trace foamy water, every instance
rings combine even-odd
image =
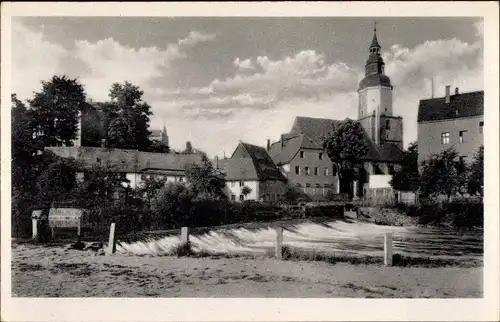
[[[362,222],[353,222],[335,221],[321,224],[313,223],[303,223],[284,227],[283,245],[287,245],[292,247],[325,252],[338,252],[362,255],[382,256],[383,250],[383,237],[386,232],[393,232],[394,248],[398,253],[410,255],[415,254],[431,257],[467,257],[474,258],[482,256],[482,240],[477,238],[457,236],[448,231],[409,227],[401,227],[383,226]],[[262,255],[273,249],[276,239],[276,229],[269,227],[258,229],[247,229],[243,228],[227,229],[215,229],[207,233],[190,235],[190,241],[195,252],[200,252]],[[128,243],[119,242],[117,246],[117,252],[127,254],[160,256],[170,254],[174,248],[180,244],[180,236],[168,236],[158,239]]]

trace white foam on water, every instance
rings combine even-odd
[[[394,249],[406,254],[416,253],[417,247],[427,246],[429,240],[439,239],[442,234],[429,235],[433,230],[390,226],[381,226],[369,223],[353,221],[355,222],[332,221],[321,224],[309,223],[303,223],[295,225],[284,226],[284,234],[283,245],[309,250],[333,252],[340,252],[363,255],[382,256],[384,233],[389,232],[393,233]],[[272,227],[264,227],[259,229],[251,230],[244,228],[225,229],[219,228],[200,235],[192,234],[190,240],[194,252],[227,253],[240,254],[244,253],[263,254],[274,248],[276,240],[276,230]],[[180,244],[180,238],[176,236],[170,236],[154,240],[140,241],[129,243],[118,243],[117,252],[139,255],[148,255],[159,256],[171,254],[173,249]],[[449,240],[446,247],[455,249],[461,247],[455,245],[453,240]],[[438,251],[430,252],[434,255],[440,255]]]

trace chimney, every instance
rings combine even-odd
[[[219,160],[218,156],[215,156],[215,168],[218,169],[219,169]]]
[[[445,103],[448,104],[450,103],[450,85],[446,85],[445,90]]]
[[[267,139],[267,151],[271,150],[270,149],[271,144],[270,139]]]
[[[459,93],[459,89],[457,86],[455,89],[455,95],[458,95]]]
[[[106,144],[104,143],[106,143],[106,139],[102,139],[101,142],[101,148],[105,148]]]
[[[280,142],[281,144],[281,148],[285,147],[284,146],[284,136],[285,135],[281,134]]]

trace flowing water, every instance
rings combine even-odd
[[[384,235],[387,231],[392,233],[394,252],[403,255],[436,258],[482,259],[483,253],[483,241],[482,232],[456,235],[455,231],[444,229],[434,229],[418,227],[403,227],[381,226],[365,222],[353,221],[333,220],[320,223],[307,222],[295,224],[283,225],[284,231],[283,245],[309,250],[356,255],[382,256]],[[205,251],[213,253],[220,253],[264,255],[273,249],[276,239],[276,231],[274,227],[264,225],[260,227],[246,228],[215,228],[207,232],[190,235],[190,241],[195,252]],[[139,255],[149,255],[158,256],[170,254],[173,249],[180,244],[180,236],[173,235],[133,242],[118,242],[117,252]]]

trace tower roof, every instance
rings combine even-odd
[[[375,22],[374,33],[374,34],[371,45],[370,44],[370,49],[373,48],[381,48],[380,43],[379,45],[376,33],[376,24]]]

